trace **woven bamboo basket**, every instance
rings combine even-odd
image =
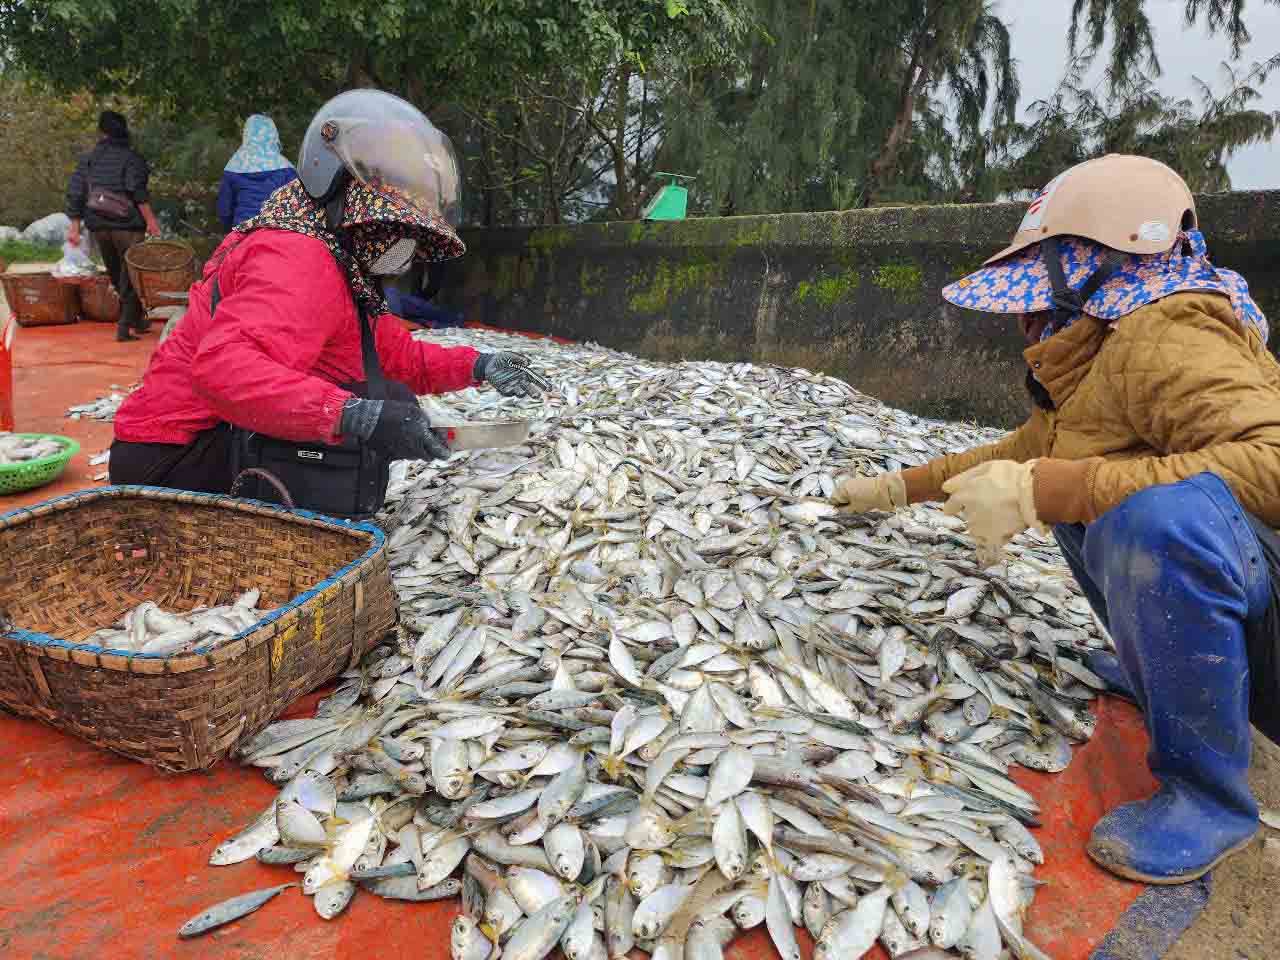
[[[122,304],[109,278],[103,274],[80,279],[80,295],[83,317],[91,321],[107,323],[115,323],[119,320],[122,309]]]
[[[257,733],[297,699],[353,665],[395,624],[396,612],[382,533],[375,527],[228,497],[140,486],[112,486],[72,494],[0,516],[0,606],[18,629],[0,635],[0,706],[43,721],[107,749],[171,772],[206,769],[226,755],[239,740]],[[81,642],[146,599],[174,611],[221,604],[254,587],[261,590],[260,606],[273,611],[243,633],[189,653],[165,657],[107,650]]]
[[[0,275],[6,300],[19,325],[28,327],[76,323],[80,311],[79,284],[59,279],[49,272],[13,272]]]
[[[144,310],[148,312],[158,307],[174,305],[174,299],[163,295],[169,293],[185,293],[196,279],[195,251],[186,243],[166,240],[146,240],[131,247],[124,253],[131,285],[138,295]]]

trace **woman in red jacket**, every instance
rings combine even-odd
[[[449,449],[431,427],[415,395],[453,391],[487,382],[506,395],[536,395],[541,387],[520,355],[443,347],[412,339],[386,307],[379,278],[405,273],[415,257],[435,263],[461,257],[465,247],[445,218],[456,213],[459,189],[457,165],[449,140],[409,103],[377,90],[357,90],[338,95],[317,113],[303,141],[298,180],[274,193],[256,217],[239,225],[214,252],[200,282],[192,286],[187,314],[154,355],[141,386],[118,410],[110,462],[112,483],[139,483],[223,493],[231,489],[232,426],[288,441],[333,444],[354,436],[393,459],[433,459],[449,457]],[[380,364],[389,381],[386,399],[368,399],[361,345],[361,317],[368,319]]]

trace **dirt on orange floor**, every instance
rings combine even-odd
[[[178,942],[175,931],[189,916],[226,897],[299,878],[287,868],[266,868],[254,862],[215,869],[206,865],[214,845],[259,814],[276,792],[258,771],[223,762],[208,773],[171,776],[108,754],[34,721],[0,715],[0,740],[7,748],[7,762],[0,764],[0,874],[10,878],[0,893],[0,956],[31,958],[217,957],[221,960],[290,960],[294,958],[445,957],[456,903],[406,904],[360,894],[346,915],[327,923],[315,916],[309,900],[290,890],[257,913],[194,942]],[[1083,852],[1089,829],[1104,809],[1148,793],[1152,786],[1145,762],[1146,738],[1139,715],[1124,703],[1107,698],[1097,701],[1098,732],[1063,775],[1017,774],[1043,805],[1044,826],[1037,832],[1048,862],[1037,874],[1045,881],[1028,918],[1028,934],[1056,960],[1083,960],[1143,888],[1111,877],[1092,866]],[[2,510],[94,485],[87,457],[110,446],[111,424],[63,419],[66,408],[104,395],[112,384],[127,385],[139,379],[157,334],[136,343],[116,344],[109,325],[83,324],[67,327],[22,329],[14,346],[16,429],[60,433],[81,440],[83,451],[58,483],[24,496],[0,498]],[[736,960],[762,960],[775,954],[762,927],[741,938],[729,953]],[[315,704],[310,696],[293,709],[301,715]],[[812,944],[801,934],[805,958]]]

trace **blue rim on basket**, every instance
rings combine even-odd
[[[282,606],[274,608],[253,624],[233,636],[210,641],[190,651],[174,654],[142,653],[67,641],[46,634],[23,630],[14,630],[0,635],[37,646],[65,648],[132,659],[161,660],[206,655],[215,647],[238,640],[274,621],[318,595],[374,556],[385,543],[386,535],[374,524],[331,517],[302,509],[290,509],[270,502],[145,485],[111,485],[101,488],[81,490],[50,499],[32,507],[22,507],[0,514],[0,526],[13,517],[33,512],[33,507],[47,508],[64,501],[80,499],[96,499],[101,496],[117,496],[146,491],[156,491],[213,503],[220,502],[246,503],[282,514],[316,520],[339,527],[371,534],[373,541],[370,547],[360,556]]]

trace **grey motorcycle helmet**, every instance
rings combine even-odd
[[[456,228],[461,208],[461,177],[452,141],[417,108],[398,96],[376,89],[356,89],[335,96],[316,112],[303,138],[296,172],[308,195],[327,206],[331,228],[341,221],[341,201],[349,177],[373,187],[387,189],[428,217],[443,220]]]

